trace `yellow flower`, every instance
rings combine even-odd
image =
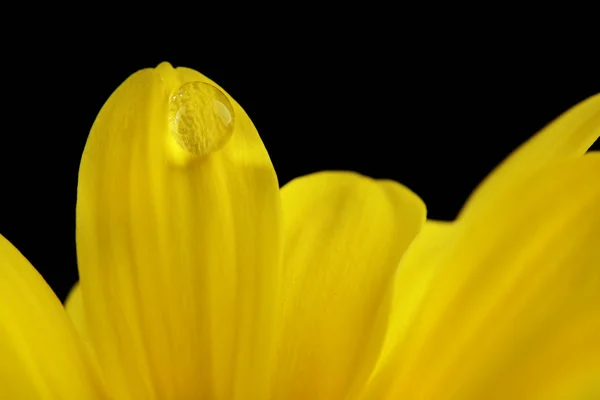
[[[469,199],[458,219],[451,223],[425,221],[425,206],[409,189],[390,181],[377,181],[349,172],[323,172],[294,180],[280,191],[270,159],[250,119],[233,99],[199,72],[164,64],[134,74],[114,92],[99,114],[92,129],[81,161],[77,208],[77,239],[80,280],[66,304],[72,323],[50,288],[17,250],[0,235],[0,399],[130,400],[231,399],[549,399],[600,398],[600,154],[586,151],[600,134],[600,95],[581,103],[525,144],[492,173]]]

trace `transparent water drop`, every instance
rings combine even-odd
[[[211,84],[202,82],[188,82],[175,91],[171,97],[169,107],[169,122],[171,133],[178,144],[189,153],[200,155],[207,155],[221,149],[229,140],[234,130],[235,124],[235,115],[231,104],[224,93]]]

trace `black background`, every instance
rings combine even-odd
[[[398,36],[331,29],[326,33],[293,36],[270,30],[261,38],[237,34],[236,39],[199,31],[200,38],[189,36],[164,44],[141,34],[109,42],[78,37],[78,32],[45,37],[43,33],[32,43],[17,42],[6,48],[2,69],[3,123],[0,147],[0,231],[33,263],[62,300],[77,278],[75,247],[75,207],[78,164],[89,130],[100,107],[120,83],[138,69],[155,66],[162,61],[197,69],[224,87],[245,109],[259,129],[282,184],[298,176],[325,169],[347,169],[379,178],[390,178],[406,184],[427,202],[430,218],[453,219],[471,191],[508,153],[566,109],[600,90],[598,65],[588,52],[576,50],[565,41],[536,39],[506,43],[503,36],[482,39],[474,31],[464,35],[443,31],[428,38],[419,32]]]

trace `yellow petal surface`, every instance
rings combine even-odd
[[[600,93],[583,101],[566,112],[517,149],[498,167],[490,174],[469,198],[463,210],[481,207],[492,207],[498,202],[502,201],[503,194],[508,192],[510,186],[533,174],[545,166],[565,159],[580,156],[585,153],[600,136]]]
[[[65,301],[65,309],[69,317],[75,326],[78,332],[83,339],[89,339],[89,333],[87,330],[87,324],[85,320],[85,314],[80,284],[77,282],[71,290]]]
[[[274,357],[272,333],[276,331],[274,295],[280,276],[280,205],[278,183],[268,155],[251,121],[241,107],[218,86],[196,71],[163,63],[155,69],[142,70],[128,78],[107,101],[94,123],[83,155],[79,177],[77,209],[77,244],[81,288],[90,337],[114,396],[119,399],[254,399],[265,398]]]
[[[440,264],[439,257],[448,246],[452,245],[453,235],[456,230],[456,223],[441,221],[427,220],[424,226],[405,253],[394,277],[394,284],[390,287],[387,295],[391,297],[392,306],[390,312],[382,317],[387,319],[389,324],[386,332],[384,344],[374,372],[375,374],[396,356],[394,349],[405,334],[421,302],[428,293],[431,282],[437,271]]]
[[[106,396],[98,378],[93,372],[87,355],[58,299],[43,279],[19,251],[0,235],[0,398],[5,399],[73,400],[88,399],[106,400]]]
[[[497,399],[516,398],[531,399],[578,398],[572,396],[596,394],[600,377],[600,240],[600,153],[591,153],[584,156],[555,163],[512,186],[502,202],[493,207],[465,210],[476,214],[459,221],[453,228],[451,244],[441,252],[435,274],[428,285],[428,294],[419,303],[386,365],[374,378],[365,398],[374,399],[418,398],[423,399]]]
[[[296,179],[283,187],[281,195],[284,217],[284,255],[285,281],[283,293],[284,326],[279,349],[279,361],[273,380],[275,387],[274,399],[345,399],[351,389],[365,380],[378,355],[386,325],[375,319],[381,308],[388,308],[382,301],[385,289],[390,283],[402,255],[424,223],[426,211],[423,203],[414,193],[399,184],[389,181],[377,181],[354,173],[336,172],[324,172]]]

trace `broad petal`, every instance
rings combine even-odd
[[[139,71],[124,82],[108,100],[95,121],[82,158],[79,180],[77,210],[77,242],[82,294],[91,339],[102,368],[118,399],[264,398],[274,355],[271,334],[275,329],[273,297],[280,274],[280,211],[278,183],[268,155],[251,121],[241,107],[221,89],[233,108],[235,130],[225,146],[203,155],[191,153],[187,142],[177,142],[170,129],[169,104],[188,82],[202,82],[217,86],[198,72],[164,63],[157,68]],[[211,112],[209,108],[190,103],[202,115]],[[214,131],[206,131],[201,140],[211,141]],[[215,104],[222,106],[227,102],[220,98]]]
[[[600,154],[592,152],[582,157],[564,160],[542,169],[532,176],[513,185],[495,207],[467,209],[464,213],[471,213],[453,227],[451,245],[447,245],[438,258],[435,274],[428,285],[428,293],[420,302],[386,364],[372,380],[364,399],[424,398],[441,399],[570,398],[596,390],[600,375],[600,288]],[[403,301],[402,294],[397,293],[399,303]]]
[[[16,248],[15,248],[0,234],[0,399],[62,399],[67,400],[94,399],[103,400],[107,398],[98,376],[94,374],[92,365],[59,300],[37,272]]]
[[[389,181],[376,181],[353,173],[335,172],[324,172],[297,179],[282,188],[282,201],[284,216],[284,244],[285,288],[283,294],[284,322],[279,352],[279,363],[273,380],[276,387],[273,399],[343,399],[351,389],[367,378],[378,354],[386,324],[376,319],[381,307],[386,308],[382,298],[402,255],[424,223],[426,211],[423,203],[414,193],[399,184]]]
[[[473,209],[481,207],[493,207],[496,203],[501,201],[512,185],[534,174],[547,165],[571,158],[583,155],[594,143],[600,136],[600,93],[580,103],[567,111],[521,146],[497,167],[481,184],[471,195],[462,210]],[[461,212],[461,218],[465,212]]]

